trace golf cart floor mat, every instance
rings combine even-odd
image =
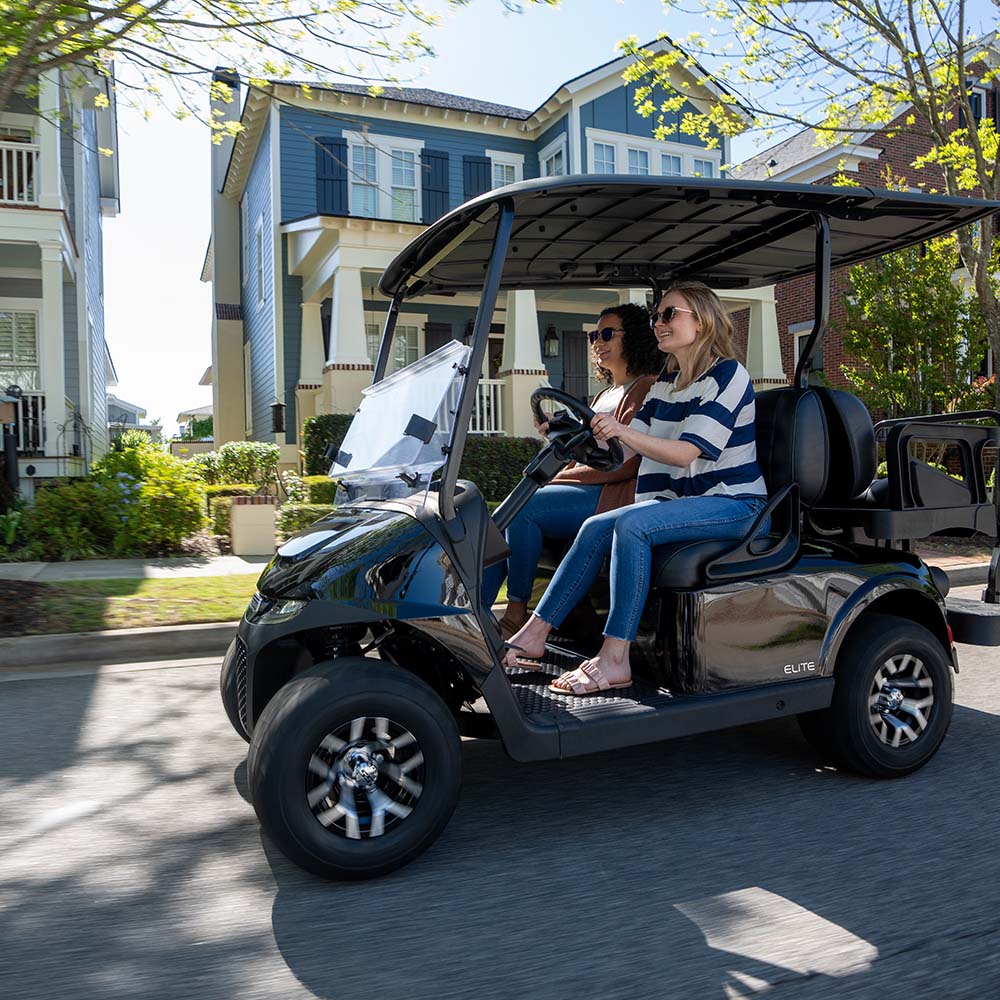
[[[539,670],[507,669],[507,675],[524,715],[554,717],[564,715],[580,716],[592,713],[596,709],[636,710],[640,711],[672,703],[676,700],[669,690],[638,678],[627,688],[610,690],[600,694],[581,696],[552,692],[548,685],[563,672],[577,667],[586,657],[569,650],[548,644]]]

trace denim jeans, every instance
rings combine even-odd
[[[488,567],[484,573],[482,595],[483,603],[487,606],[493,605],[505,576],[508,580],[508,601],[527,602],[532,592],[544,537],[556,539],[573,539],[584,522],[595,513],[602,487],[598,485],[557,484],[547,485],[536,492],[507,528],[506,539],[512,551],[508,561]]]
[[[560,625],[568,613],[589,591],[598,574],[606,556],[611,555],[611,606],[604,634],[609,637],[630,641],[635,639],[641,614],[650,585],[653,546],[664,543],[708,539],[742,539],[766,504],[764,498],[742,498],[703,496],[664,501],[652,500],[590,517],[585,522],[535,610],[535,615],[554,626]]]

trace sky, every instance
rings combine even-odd
[[[176,432],[178,412],[211,403],[211,389],[197,385],[211,359],[211,286],[198,280],[210,231],[210,140],[206,127],[193,119],[178,123],[165,109],[144,122],[137,113],[119,108],[121,214],[105,221],[105,333],[120,381],[113,394],[145,408],[150,419],[160,419],[167,434]],[[535,108],[564,82],[616,56],[615,43],[631,34],[648,41],[665,31],[677,40],[693,30],[708,31],[700,17],[667,18],[659,0],[564,0],[559,8],[526,5],[520,15],[506,12],[499,0],[471,0],[470,5],[451,12],[442,26],[426,33],[438,54],[404,69],[415,77],[409,84],[529,109]]]

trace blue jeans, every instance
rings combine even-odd
[[[594,515],[602,487],[598,485],[557,484],[546,486],[537,491],[527,504],[516,516],[506,530],[506,539],[512,551],[508,561],[491,566],[484,571],[482,597],[485,606],[493,605],[505,576],[508,580],[508,601],[527,602],[532,592],[544,537],[556,539],[573,539],[586,519]]]
[[[593,516],[585,522],[535,610],[535,615],[554,626],[560,625],[568,613],[589,591],[598,574],[606,556],[611,555],[611,606],[604,634],[609,637],[630,641],[635,639],[641,614],[650,585],[653,546],[666,543],[707,539],[742,539],[766,504],[765,499],[704,496],[664,501],[652,500]]]

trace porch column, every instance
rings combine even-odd
[[[65,209],[69,211],[70,205],[63,206],[62,192],[63,188],[60,162],[61,148],[59,123],[62,119],[58,69],[39,74],[38,104],[43,116],[37,119],[39,150],[37,188],[38,206],[45,209]],[[73,128],[77,113],[76,108],[70,105],[68,111],[71,119],[63,124],[65,128]]]
[[[304,423],[306,418],[316,415],[317,411],[318,398],[323,388],[323,374],[325,362],[322,332],[321,301],[301,303],[302,317],[301,326],[300,369],[295,392],[298,440],[301,446]]]
[[[747,347],[747,368],[755,388],[759,390],[788,384],[788,380],[783,370],[774,296],[774,285],[762,290],[761,297],[750,302]]]
[[[506,321],[503,354],[500,375],[505,381],[502,392],[505,434],[509,436],[535,436],[529,401],[531,393],[538,387],[548,383],[548,374],[542,359],[535,296],[534,291],[512,291],[507,293]]]
[[[63,334],[63,258],[61,246],[57,243],[41,244],[42,304],[39,334],[40,364],[42,376],[42,388],[45,394],[45,456],[66,455],[71,451],[73,441],[71,428],[60,433],[60,426],[66,424],[65,361],[65,348]]]
[[[370,384],[374,367],[368,355],[365,331],[361,274],[360,268],[341,266],[336,270],[333,283],[332,309],[329,353],[323,371],[323,388],[319,403],[319,412],[340,413],[353,413],[359,405],[361,389]]]

